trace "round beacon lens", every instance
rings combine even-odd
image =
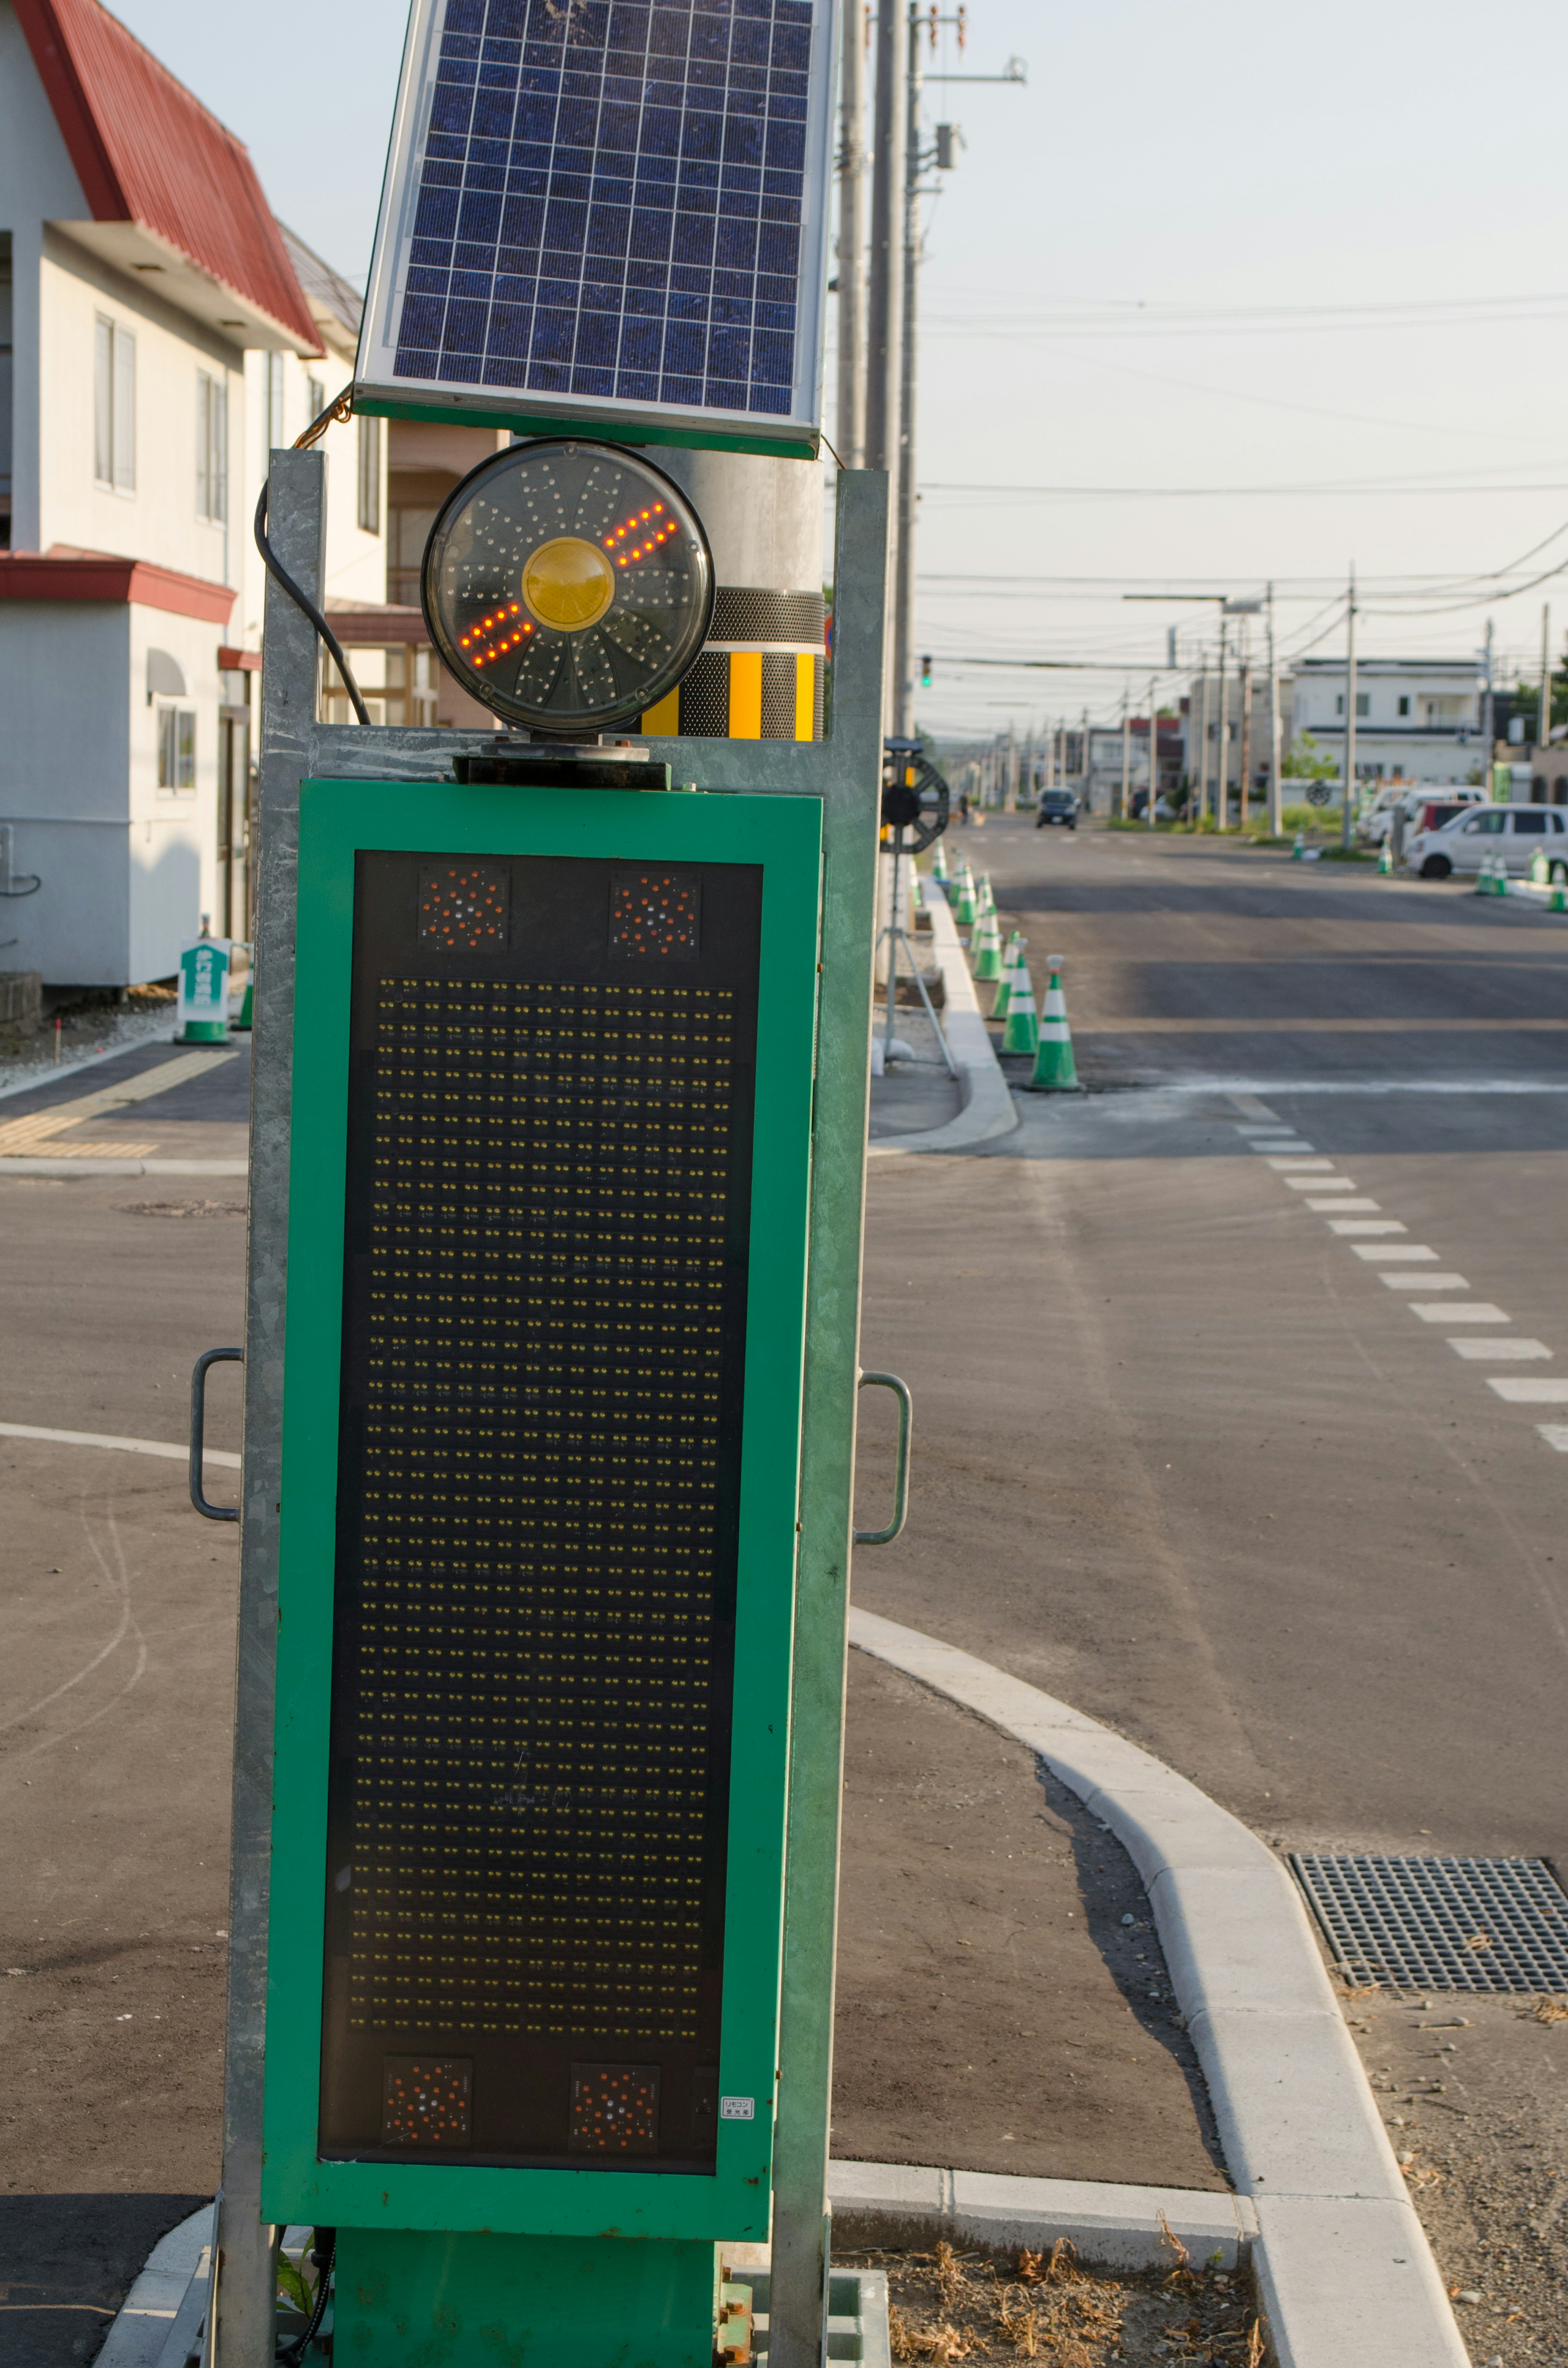
[[[438,513],[426,550],[421,586],[424,614],[441,659],[472,696],[506,720],[542,732],[576,734],[633,723],[678,683],[703,646],[713,604],[713,563],[702,526],[677,486],[638,454],[609,445],[552,439],[511,447],[485,461],[454,489]]]

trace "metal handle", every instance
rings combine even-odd
[[[880,1372],[861,1372],[857,1387],[881,1386],[892,1391],[900,1404],[894,1513],[891,1525],[881,1530],[853,1531],[854,1543],[861,1544],[884,1544],[897,1539],[905,1523],[908,1508],[909,1453],[912,1428],[912,1398],[906,1384],[895,1375]]]
[[[244,1351],[239,1347],[211,1349],[199,1356],[192,1371],[189,1443],[189,1495],[195,1509],[209,1520],[235,1522],[240,1519],[238,1508],[212,1505],[204,1495],[203,1472],[206,1378],[209,1368],[217,1361],[244,1361]]]

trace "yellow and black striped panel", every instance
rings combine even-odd
[[[775,592],[747,587],[719,587],[707,644],[676,689],[642,716],[641,730],[653,736],[695,736],[806,741],[823,736],[824,697],[824,604],[821,594]]]

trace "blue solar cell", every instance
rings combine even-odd
[[[445,0],[402,279],[392,297],[395,376],[769,414],[790,413],[803,316],[800,308],[814,8],[827,0]]]

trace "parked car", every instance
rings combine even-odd
[[[1438,827],[1419,829],[1407,841],[1405,864],[1421,877],[1436,879],[1479,872],[1483,862],[1499,858],[1509,875],[1525,875],[1539,851],[1547,853],[1553,880],[1568,880],[1568,811],[1537,806],[1489,805],[1476,812],[1461,809]]]
[[[1396,855],[1402,824],[1407,835],[1413,816],[1429,804],[1441,802],[1452,809],[1488,803],[1488,792],[1480,786],[1455,785],[1439,788],[1426,784],[1413,789],[1407,784],[1384,784],[1360,819],[1358,834],[1365,843],[1378,847],[1393,833]]]
[[[1064,789],[1048,789],[1041,791],[1038,801],[1036,828],[1060,825],[1074,830],[1080,803],[1076,793]]]

